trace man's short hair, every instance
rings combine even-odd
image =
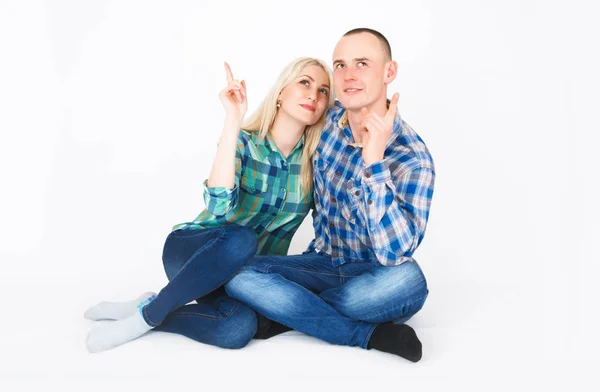
[[[378,38],[382,45],[384,49],[387,60],[392,60],[391,48],[389,43],[385,36],[379,32],[375,30],[368,28],[356,28],[347,32],[342,36],[345,36],[362,33],[368,33],[373,35]]]

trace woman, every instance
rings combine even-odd
[[[90,353],[112,348],[137,338],[152,329],[182,334],[197,341],[227,348],[242,348],[249,342],[257,331],[257,319],[254,311],[226,295],[221,287],[255,254],[286,254],[293,235],[312,206],[312,177],[311,156],[317,147],[327,111],[334,103],[330,88],[332,77],[328,66],[320,60],[302,57],[288,65],[252,118],[242,126],[242,121],[247,109],[246,84],[234,79],[229,66],[225,63],[228,86],[218,94],[226,112],[226,119],[209,178],[205,182],[204,196],[206,208],[194,221],[174,226],[164,245],[163,262],[169,282],[157,295],[149,292],[132,301],[120,303],[102,302],[86,311],[85,317],[94,320],[117,320],[92,328],[85,342]],[[187,304],[195,299],[197,303]]]

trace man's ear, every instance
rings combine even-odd
[[[397,75],[398,70],[398,66],[397,62],[392,60],[386,66],[384,81],[384,84],[389,84],[394,81]]]

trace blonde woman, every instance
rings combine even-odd
[[[254,115],[242,125],[247,108],[246,82],[234,79],[229,65],[225,63],[227,86],[218,94],[227,114],[209,178],[205,181],[204,196],[206,208],[194,221],[176,225],[166,239],[163,251],[163,263],[169,282],[158,294],[149,292],[130,302],[102,302],[86,311],[85,317],[92,320],[115,320],[92,328],[85,344],[91,353],[113,348],[139,337],[151,329],[181,334],[200,342],[227,348],[242,348],[253,338],[257,330],[257,316],[253,310],[226,295],[222,287],[253,255],[285,255],[294,234],[313,205],[311,157],[317,147],[327,111],[335,103],[331,91],[332,76],[329,67],[319,59],[301,58],[288,65]]]

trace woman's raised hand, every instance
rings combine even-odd
[[[231,70],[226,61],[224,64],[226,72],[227,82],[227,86],[219,93],[219,97],[228,117],[230,117],[241,122],[247,110],[247,104],[246,87],[244,79],[240,82],[233,77]]]

